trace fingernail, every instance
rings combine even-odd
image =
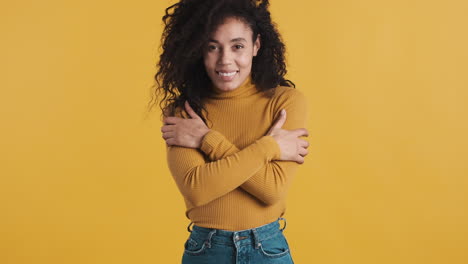
[[[281,111],[281,115],[284,115],[285,111],[283,108]]]

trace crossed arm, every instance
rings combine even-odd
[[[271,160],[267,162],[246,181],[239,186],[240,187],[260,200],[267,205],[273,204],[282,199],[283,195],[285,195],[299,164],[292,161]],[[209,158],[212,161],[220,160],[240,151],[237,147],[226,139],[222,134],[212,129],[205,137],[202,143],[201,149]]]
[[[293,179],[299,164],[292,161],[283,161],[279,159],[281,153],[278,145],[272,136],[263,136],[252,144],[240,150],[219,132],[215,130],[211,130],[204,136],[199,149],[189,148],[173,145],[167,145],[167,156],[169,167],[179,189],[186,199],[194,206],[200,206],[216,199],[239,187],[251,194],[267,205],[271,205],[282,199]],[[307,104],[303,96],[299,93],[292,93],[296,96],[290,96],[278,105],[275,110],[277,115],[280,109],[286,109],[287,119],[282,129],[293,129],[305,127],[307,118]]]

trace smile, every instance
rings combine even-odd
[[[236,74],[237,72],[238,71],[235,71],[231,72],[217,72],[218,75],[223,76],[232,76]]]

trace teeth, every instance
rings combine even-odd
[[[237,71],[233,71],[235,72],[225,73],[218,72],[219,75],[224,76],[233,76],[236,72]]]

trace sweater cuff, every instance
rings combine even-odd
[[[263,136],[256,142],[261,144],[262,145],[266,155],[268,161],[275,160],[279,160],[281,156],[281,151],[278,144],[275,139],[271,136]]]
[[[200,148],[205,154],[209,155],[218,144],[224,140],[224,136],[220,133],[212,129],[207,133],[206,133],[202,140]]]

